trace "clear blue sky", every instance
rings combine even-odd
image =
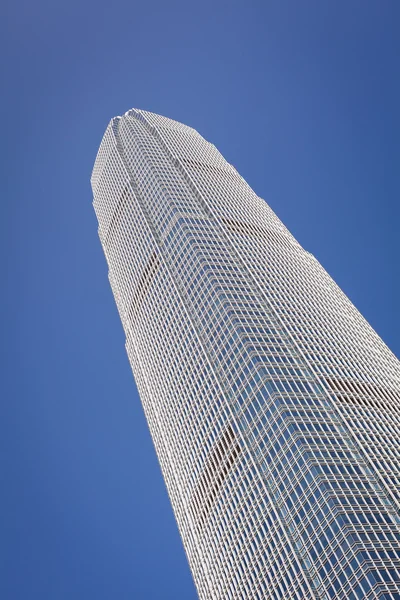
[[[2,206],[2,377],[0,436],[1,443],[0,594],[4,600],[127,600],[192,599],[196,595],[127,360],[122,329],[109,286],[92,207],[89,180],[98,145],[110,118],[136,106],[191,124],[218,147],[261,197],[265,198],[306,249],[312,251],[395,353],[400,355],[399,308],[400,8],[399,0],[263,0],[258,2],[184,1],[4,1],[0,16]]]

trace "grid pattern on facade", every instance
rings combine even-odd
[[[312,255],[301,247],[268,206],[221,155],[193,129],[146,111],[133,110],[112,120],[103,138],[92,175],[94,206],[99,223],[99,234],[108,264],[110,282],[125,331],[128,354],[199,596],[203,599],[248,598],[309,598],[325,600],[332,598],[400,598],[399,471],[399,427],[400,367],[394,356]]]

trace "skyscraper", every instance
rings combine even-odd
[[[350,599],[371,598],[400,599],[400,486],[399,467],[400,363],[312,255],[301,247],[272,211],[216,149],[191,128],[155,114],[133,109],[109,122],[93,168],[92,184],[100,237],[109,268],[109,278],[126,336],[126,347],[197,590],[201,599]]]

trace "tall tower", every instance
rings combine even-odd
[[[93,168],[92,183],[99,234],[109,268],[109,278],[126,336],[126,348],[200,599],[311,599],[315,600],[377,598],[400,599],[400,471],[400,363],[316,260],[302,248],[263,200],[259,198],[221,154],[192,128],[148,112],[133,109],[111,121],[105,133]]]

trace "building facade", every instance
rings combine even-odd
[[[126,347],[194,580],[201,599],[354,599],[369,598],[400,599],[400,442],[400,363],[317,261],[299,243],[221,154],[192,128],[151,113],[133,109],[111,121],[105,133],[93,168],[92,185],[101,241],[109,268],[109,278],[126,336]]]

